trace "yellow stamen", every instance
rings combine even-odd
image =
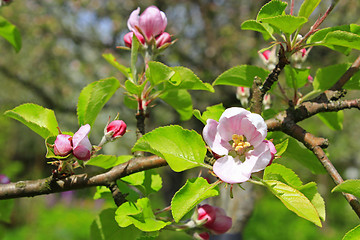
[[[235,151],[239,154],[243,154],[252,148],[251,144],[245,140],[247,139],[242,135],[233,134],[232,137],[233,142],[232,146]]]

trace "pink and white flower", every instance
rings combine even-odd
[[[91,128],[89,124],[88,124],[81,126],[77,132],[74,135],[72,139],[73,149],[73,154],[77,159],[86,161],[90,159],[91,155],[92,146],[88,137]]]
[[[221,156],[213,165],[213,172],[223,181],[231,184],[244,182],[249,180],[252,173],[263,170],[270,162],[275,154],[272,142],[264,140],[267,134],[267,126],[264,120],[260,115],[250,112],[245,109],[237,107],[233,107],[225,110],[218,122],[212,119],[208,119],[206,125],[203,130],[203,136],[205,141],[214,153]]]

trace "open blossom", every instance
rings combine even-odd
[[[91,128],[89,124],[88,124],[81,126],[77,132],[74,135],[72,139],[73,149],[73,154],[77,159],[82,160],[89,160],[91,156],[91,154],[92,146],[88,137]]]
[[[244,182],[249,180],[252,173],[263,170],[270,162],[275,154],[272,142],[264,140],[267,134],[267,126],[260,115],[250,112],[242,108],[234,107],[225,110],[218,122],[212,119],[208,119],[206,125],[203,130],[203,136],[205,141],[214,153],[220,156],[213,165],[213,172],[223,181],[231,184]]]
[[[160,11],[156,6],[151,6],[146,8],[144,12],[140,15],[140,8],[138,8],[131,13],[127,23],[128,27],[131,32],[129,33],[124,36],[124,41],[127,47],[131,47],[132,43],[132,33],[134,33],[139,40],[141,44],[145,44],[155,43],[157,48],[159,48],[167,43],[171,43],[171,36],[168,32],[164,32],[167,25],[167,18],[164,12]]]
[[[224,209],[218,207],[212,206],[208,204],[205,204],[198,207],[198,220],[204,220],[206,221],[203,226],[211,231],[212,233],[217,234],[222,234],[228,231],[232,226],[232,219],[226,215]]]

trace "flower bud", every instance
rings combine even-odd
[[[310,84],[313,83],[314,80],[312,76],[310,74],[307,79]]]
[[[263,63],[266,67],[269,70],[273,70],[275,67],[277,63],[278,59],[276,53],[276,47],[273,47],[271,51],[269,50],[267,50],[261,53],[262,52],[258,52],[259,56]]]
[[[267,93],[264,95],[263,102],[264,108],[265,110],[270,109],[271,105],[271,97],[269,93]]]
[[[89,124],[80,127],[79,129],[74,135],[72,139],[73,149],[73,154],[77,159],[86,161],[90,159],[91,155],[92,146],[88,137],[91,128]]]
[[[132,40],[133,38],[134,32],[130,32],[126,34],[125,34],[124,38],[124,42],[127,47],[131,48],[132,44]],[[135,35],[141,44],[144,44],[145,43],[145,39],[144,38],[140,33],[136,32],[135,31]]]
[[[54,145],[54,151],[55,155],[60,156],[65,156],[69,154],[72,150],[72,143],[71,138],[73,138],[69,135],[63,134],[59,134],[56,139]]]
[[[206,220],[204,226],[212,232],[216,234],[222,234],[228,231],[232,226],[232,219],[226,215],[225,211],[221,208],[216,207],[206,204],[204,204],[198,208],[198,220]]]
[[[6,184],[10,183],[10,179],[5,175],[4,174],[0,174],[0,184]]]
[[[111,138],[114,138],[123,136],[126,132],[126,130],[127,126],[125,122],[121,120],[115,120],[108,124],[106,128],[107,133],[111,132],[111,131],[113,132],[111,136]]]
[[[246,87],[237,87],[236,97],[239,101],[240,99],[241,104],[243,107],[247,107],[248,103],[248,100],[250,96],[250,89]]]
[[[262,53],[262,54],[266,60],[269,60],[271,53],[271,51],[269,50],[267,50]]]
[[[209,240],[210,238],[210,236],[208,232],[203,232],[199,233],[195,232],[193,236],[195,238],[193,239],[204,240]]]
[[[167,43],[171,43],[171,35],[169,33],[165,32],[164,32],[156,38],[156,44],[157,48],[159,48],[165,44]]]

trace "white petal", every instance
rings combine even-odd
[[[250,114],[246,116],[242,122],[244,129],[243,127],[244,134],[249,142],[255,147],[261,143],[265,138],[267,134],[267,126],[264,120],[259,114],[251,113]]]
[[[221,138],[217,131],[218,122],[212,119],[208,119],[206,125],[203,130],[203,137],[205,141],[211,149],[214,152],[219,155],[224,155],[228,154],[228,149],[232,148],[231,147],[229,143],[221,139]]]
[[[129,18],[127,22],[127,25],[130,31],[134,32],[138,32],[136,28],[135,27],[135,26],[139,26],[139,17],[140,9],[139,7],[131,13]]]
[[[253,150],[248,152],[244,164],[243,164],[247,171],[256,172],[263,170],[270,162],[272,157],[271,152],[269,146],[266,142],[262,142]]]
[[[214,163],[213,168],[214,173],[223,181],[231,184],[244,182],[250,179],[251,172],[248,172],[244,171],[242,162],[238,160],[236,160],[231,156],[227,155],[221,158],[220,158]]]
[[[220,116],[218,131],[222,139],[226,141],[228,141],[232,140],[232,135],[234,134],[243,135],[241,124],[242,119],[246,117],[246,116],[251,113],[245,109],[236,107],[232,107],[225,110],[221,117]]]

